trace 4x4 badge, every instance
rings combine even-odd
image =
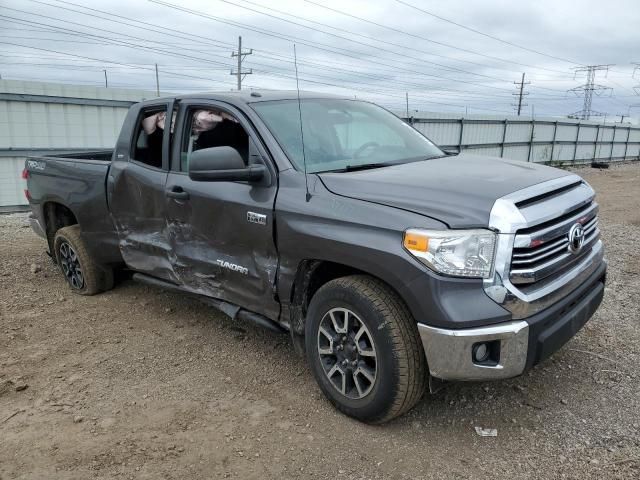
[[[261,225],[266,225],[267,223],[267,217],[266,215],[248,211],[247,214],[247,221],[250,223],[255,223]]]

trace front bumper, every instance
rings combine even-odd
[[[446,329],[429,326],[419,323],[418,327],[427,359],[431,375],[444,380],[489,380],[509,378],[519,375],[555,352],[580,330],[597,309],[603,298],[606,273],[606,263],[604,260],[582,285],[561,300],[542,311],[525,319],[481,327],[460,329]],[[490,345],[491,355],[485,362],[475,362],[473,354],[473,347],[483,343]]]

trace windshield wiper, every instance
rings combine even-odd
[[[395,164],[394,163],[388,162],[379,162],[377,163],[370,163],[351,165],[347,165],[344,169],[336,170],[337,171],[349,172],[363,170],[379,168],[390,166]]]

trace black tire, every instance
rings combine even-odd
[[[54,239],[54,250],[56,261],[69,285],[72,292],[81,295],[93,295],[113,288],[114,279],[112,268],[97,264],[87,251],[85,244],[81,237],[79,224],[61,228],[56,233]]]
[[[424,393],[427,380],[427,365],[416,322],[404,303],[388,285],[374,278],[363,275],[354,275],[333,280],[321,287],[313,297],[309,305],[305,327],[305,343],[307,358],[315,378],[323,392],[336,408],[347,415],[368,423],[383,423],[403,414],[415,406]],[[349,355],[353,355],[353,345],[342,346],[351,333],[339,334],[338,347],[332,340],[330,346],[319,345],[325,341],[327,328],[321,333],[320,325],[326,327],[332,318],[331,313],[339,312],[343,308],[356,315],[354,321],[359,329],[364,324],[373,345],[367,350],[375,352],[375,382],[357,382],[355,371],[357,364],[369,359],[360,357],[340,370],[338,378],[328,376],[338,363],[344,366],[344,360],[332,354],[321,356],[320,351],[337,351],[342,345],[341,353],[351,348]],[[345,379],[350,377],[344,373],[348,368],[351,376],[349,393],[345,393]],[[355,383],[364,383],[370,390],[362,396],[366,389]],[[356,346],[357,353],[366,353],[360,347]],[[332,366],[333,356],[337,361]]]

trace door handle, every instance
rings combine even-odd
[[[165,193],[167,197],[168,197],[180,200],[188,200],[190,196],[189,193],[179,186],[174,186],[173,188],[167,189]]]

